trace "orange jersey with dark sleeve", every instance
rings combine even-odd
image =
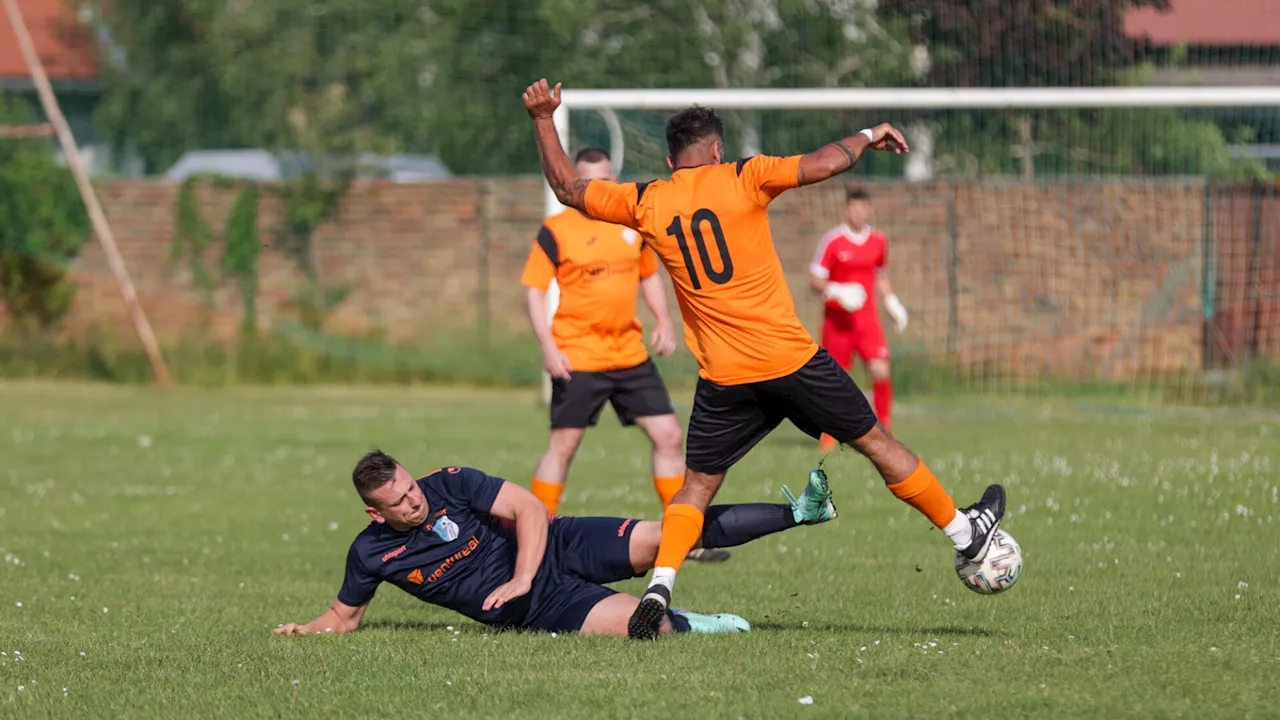
[[[645,246],[636,232],[629,228],[592,219],[575,210],[569,210],[546,219],[531,250],[521,278],[523,286],[546,291],[554,278],[560,289],[559,305],[552,322],[552,333],[558,347],[568,358],[574,371],[599,372],[635,367],[649,358],[642,337],[642,326],[636,314],[640,280],[657,273],[658,263],[654,252]]]
[[[672,278],[685,324],[686,342],[699,362],[701,376],[717,384],[730,385],[761,381],[789,375],[810,360],[819,348],[801,324],[772,237],[767,212],[768,204],[785,190],[798,186],[799,157],[756,156],[742,161],[677,170],[670,179],[629,185],[593,180],[585,193],[586,209],[594,218],[633,227],[660,258]]]

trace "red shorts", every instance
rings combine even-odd
[[[821,345],[841,367],[847,370],[851,368],[855,352],[865,362],[889,359],[890,354],[882,324],[874,311],[870,312],[846,313],[826,312],[821,333]]]

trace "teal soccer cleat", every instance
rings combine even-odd
[[[816,524],[835,519],[838,515],[833,501],[826,474],[822,469],[818,468],[810,472],[807,485],[802,495],[798,499],[785,484],[781,489],[792,508],[795,521],[799,524]]]
[[[691,633],[700,634],[721,634],[743,632],[749,632],[751,628],[750,623],[740,616],[724,613],[708,615],[690,612],[682,609],[672,609],[672,613],[680,616],[689,622]]]

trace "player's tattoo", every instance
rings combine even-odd
[[[585,210],[585,193],[590,181],[585,179],[578,178],[571,181],[558,180],[552,184],[552,188],[559,202],[569,207],[573,207],[581,210]]]
[[[852,167],[858,161],[858,156],[849,147],[845,145],[845,141],[840,141],[831,144],[837,149],[843,153],[849,162],[844,169],[846,170]]]

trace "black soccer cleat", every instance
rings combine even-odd
[[[662,621],[665,617],[670,606],[671,597],[669,589],[665,586],[660,584],[654,584],[649,587],[631,617],[628,624],[628,634],[631,639],[648,640],[657,639]]]
[[[707,563],[719,563],[724,562],[730,559],[731,555],[730,551],[718,548],[696,548],[689,552],[685,560],[689,561]]]
[[[972,527],[973,536],[969,545],[958,551],[964,558],[971,562],[980,562],[984,559],[1005,512],[1006,500],[1005,490],[1002,485],[995,484],[988,486],[979,502],[959,511],[968,516]]]

